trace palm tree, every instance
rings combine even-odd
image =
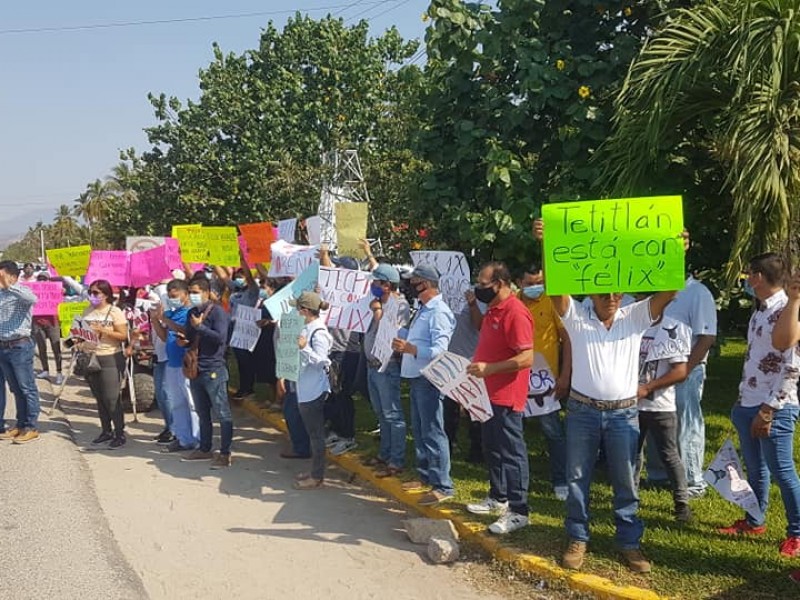
[[[91,243],[93,230],[95,225],[103,221],[109,211],[111,202],[115,196],[114,192],[109,184],[98,179],[93,182],[88,184],[86,191],[82,193],[76,201],[76,214],[84,219],[89,229],[90,244]]]
[[[602,147],[599,157],[604,167],[606,181],[620,194],[636,193],[690,128],[699,128],[706,133],[713,156],[726,170],[725,190],[732,196],[736,235],[727,270],[730,279],[739,273],[746,256],[768,249],[788,249],[791,224],[797,224],[800,186],[800,0],[729,0],[725,2],[711,2],[673,12],[663,28],[648,41],[632,65],[615,105],[615,129],[612,138]]]
[[[69,206],[65,205],[61,205],[57,211],[53,224],[49,227],[49,239],[54,247],[58,247],[69,246],[79,241],[81,237],[81,228]]]

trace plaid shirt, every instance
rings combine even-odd
[[[32,307],[39,300],[29,287],[16,283],[5,289],[0,289],[0,341],[6,341],[31,336]]]

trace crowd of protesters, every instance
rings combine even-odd
[[[605,466],[611,485],[616,544],[626,565],[636,573],[652,569],[640,547],[645,523],[638,517],[640,477],[642,486],[667,486],[672,491],[676,522],[691,521],[690,501],[704,495],[705,427],[701,402],[708,355],[717,335],[716,308],[708,288],[689,275],[684,289],[631,296],[615,293],[590,295],[581,302],[569,296],[547,296],[542,266],[533,264],[513,275],[501,261],[481,265],[462,312],[454,314],[439,289],[440,273],[430,263],[402,269],[376,259],[364,241],[365,261],[319,253],[321,265],[370,271],[372,323],[364,333],[327,328],[323,314],[328,306],[317,291],[305,291],[290,302],[304,323],[296,342],[300,365],[296,382],[276,377],[276,344],[282,329],[263,304],[292,280],[269,277],[264,267],[175,271],[175,278],[145,290],[118,290],[102,279],[87,286],[63,277],[65,296],[90,301],[79,328],[94,334],[75,340],[74,350],[94,353],[99,367],[85,376],[99,409],[100,432],[92,444],[114,450],[126,444],[120,391],[127,345],[135,336],[148,336],[153,345],[157,400],[165,426],[156,439],[166,453],[177,453],[187,462],[209,461],[213,470],[232,467],[234,430],[231,404],[251,396],[258,381],[275,389],[273,409],[283,411],[290,440],[282,458],[310,460],[310,468],[295,477],[295,488],[312,491],[325,485],[326,453],[341,454],[356,448],[354,393],[366,396],[377,420],[380,441],[377,454],[365,460],[379,478],[399,477],[406,492],[419,493],[420,506],[433,506],[454,498],[451,458],[464,412],[455,400],[443,396],[421,371],[446,350],[469,359],[468,374],[485,381],[493,415],[483,423],[469,422],[468,461],[485,465],[490,488],[485,500],[465,506],[471,513],[497,516],[488,529],[499,536],[528,526],[530,473],[525,436],[525,420],[537,420],[547,443],[553,495],[565,503],[565,526],[570,539],[562,561],[567,569],[581,569],[590,537],[590,489],[595,471]],[[793,436],[799,412],[797,386],[800,373],[800,277],[790,278],[782,257],[769,253],[751,259],[744,284],[755,305],[748,331],[748,346],[739,395],[732,412],[748,477],[763,514],[746,514],[720,534],[764,534],[771,476],[778,482],[788,523],[780,555],[800,556],[800,482],[793,459]],[[34,348],[38,345],[42,369],[37,377],[49,378],[48,340],[55,360],[56,384],[64,382],[58,321],[31,318],[35,295],[23,284],[36,276],[6,260],[0,263],[0,375],[16,399],[17,421],[14,428],[1,427],[0,437],[20,444],[37,439],[38,396],[33,365]],[[237,304],[261,310],[259,340],[252,351],[228,348]],[[389,363],[380,360],[377,333],[389,301],[398,303]],[[149,320],[146,327],[117,306],[126,299]],[[236,362],[239,389],[229,394],[228,359]],[[406,441],[409,431],[413,440],[413,474],[407,465]],[[406,415],[402,399],[403,381],[409,390],[410,414]],[[534,237],[544,239],[544,224],[535,222]],[[214,453],[214,423],[219,425],[219,449]],[[6,402],[4,384],[0,398],[0,416]]]

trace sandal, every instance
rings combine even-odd
[[[315,479],[310,477],[295,482],[293,487],[298,490],[311,490],[320,489],[323,485],[324,480],[320,479]]]
[[[399,467],[395,467],[391,465],[388,465],[383,468],[377,469],[374,474],[376,478],[382,478],[395,477],[400,475],[404,472],[404,468]]]

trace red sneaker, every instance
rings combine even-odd
[[[795,557],[800,556],[800,537],[788,537],[780,546],[780,555],[788,557]]]
[[[744,534],[749,535],[763,535],[766,531],[766,526],[751,526],[745,519],[741,519],[734,522],[731,526],[717,529],[719,533],[727,535],[740,535]]]

